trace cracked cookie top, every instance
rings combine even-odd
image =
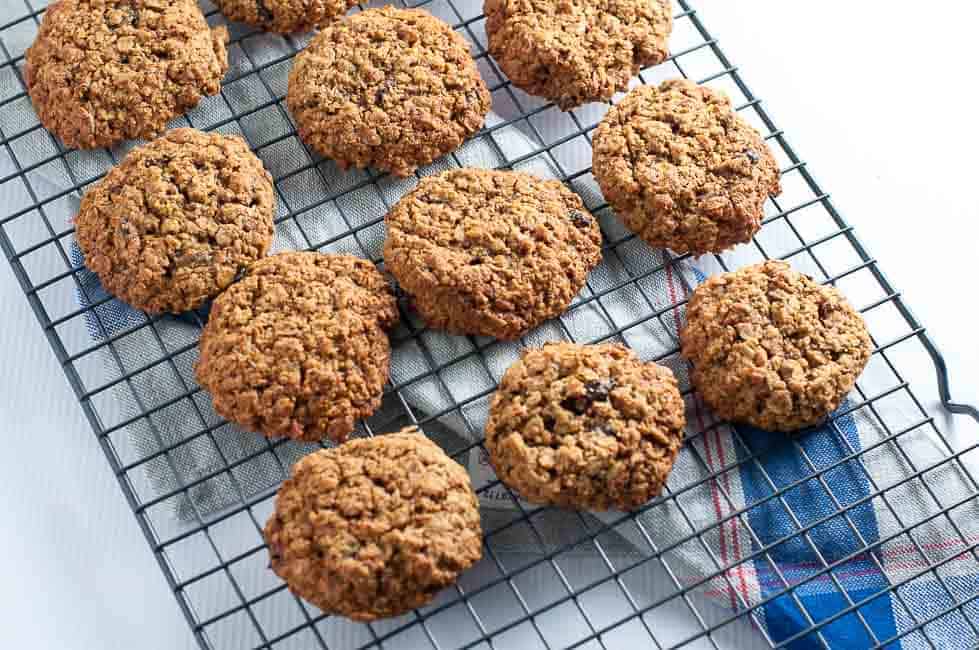
[[[692,381],[708,405],[721,418],[750,424],[769,431],[790,431],[817,424],[840,405],[869,360],[873,346],[863,319],[835,288],[821,285],[782,262],[770,261],[711,277],[694,291],[687,309],[687,324],[681,333],[682,355],[693,363]]]
[[[727,95],[685,80],[670,80],[657,87],[638,86],[609,111],[596,130],[593,141],[593,173],[605,197],[628,228],[652,246],[670,248],[676,252],[699,254],[722,251],[739,243],[748,242],[761,227],[765,198],[780,193],[779,170],[771,151],[758,132],[733,111]]]
[[[349,441],[341,446],[307,455],[295,465],[292,477],[281,486],[264,533],[269,549],[272,570],[284,580],[292,592],[325,611],[363,622],[399,615],[429,603],[440,590],[454,583],[459,574],[481,559],[481,529],[478,505],[467,472],[417,429],[409,428],[393,434]]]
[[[284,34],[309,31],[315,28],[322,27],[343,16],[346,12],[357,4],[358,0],[214,0],[224,15],[231,20],[243,22],[263,30]]]
[[[592,101],[609,101],[615,92],[626,90],[628,82],[643,68],[661,63],[668,55],[667,42],[672,29],[671,4],[666,0],[485,0],[486,27],[490,52],[513,83],[530,94],[551,99],[564,111]]]
[[[491,403],[489,420],[486,429],[486,447],[498,477],[530,502],[594,510],[635,509],[660,493],[682,444],[685,421],[684,403],[672,372],[661,365],[640,361],[631,350],[619,344],[581,345],[570,343],[550,343],[539,349],[528,350],[507,370]]]
[[[168,121],[196,106],[203,96],[217,94],[228,63],[225,45],[228,35],[225,27],[209,28],[195,0],[57,0],[48,7],[34,42],[25,55],[25,79],[32,102],[42,124],[69,147],[90,148],[109,146],[125,139],[151,139],[163,132]]]
[[[83,197],[76,221],[76,237],[87,266],[98,275],[105,289],[134,307],[150,312],[181,312],[194,309],[226,288],[247,265],[266,255],[274,234],[275,198],[271,176],[241,138],[187,129],[175,129],[153,142],[133,150]]]
[[[373,413],[380,404],[383,388],[388,376],[390,345],[385,330],[398,323],[397,303],[385,278],[369,261],[347,255],[329,255],[307,252],[289,252],[271,256],[250,266],[245,275],[215,300],[200,342],[200,358],[195,369],[198,381],[211,395],[216,412],[247,429],[264,435],[314,441],[327,437],[340,442],[353,431],[357,420]]]
[[[422,10],[408,10],[387,7],[360,12],[328,25],[296,58],[289,78],[288,105],[303,140],[319,153],[336,161],[341,168],[371,166],[403,176],[451,151],[481,128],[491,103],[490,94],[478,72],[465,40],[444,22]]]
[[[386,264],[430,326],[459,334],[482,335],[514,340],[546,320],[562,314],[585,283],[588,273],[601,261],[601,233],[597,223],[578,196],[558,180],[544,180],[525,173],[464,168],[423,178],[416,188],[395,205],[385,219],[388,230],[384,254]]]

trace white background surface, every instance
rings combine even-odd
[[[979,391],[979,348],[974,337],[974,287],[967,281],[976,266],[979,202],[975,197],[975,155],[979,142],[974,120],[977,94],[972,80],[978,49],[972,32],[979,19],[979,5],[961,0],[930,12],[898,3],[825,0],[819,4],[776,0],[699,0],[700,15],[824,187],[847,218],[947,354],[956,396],[976,402]],[[4,305],[0,337],[0,514],[0,645],[11,648],[108,649],[117,648],[182,649],[196,646],[56,362],[5,262],[0,263],[0,304]],[[945,421],[943,428],[966,430],[959,422]]]

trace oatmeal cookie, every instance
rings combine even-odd
[[[390,344],[384,330],[394,326],[398,319],[396,301],[386,280],[370,262],[351,256],[301,252],[275,254],[250,266],[245,276],[216,299],[200,341],[200,359],[195,370],[198,382],[211,394],[215,410],[229,420],[264,435],[314,441],[325,437],[341,442],[353,430],[357,419],[371,415],[381,403],[382,389],[388,377]]]
[[[204,95],[216,95],[229,64],[225,47],[228,35],[225,27],[209,28],[195,0],[58,0],[48,6],[34,43],[25,53],[25,79],[31,99],[42,124],[68,147],[91,148],[110,146],[124,139],[150,139],[162,133],[168,121],[196,106]]]
[[[628,228],[652,246],[669,248],[680,254],[718,252],[750,240],[760,228],[765,198],[780,193],[779,170],[771,151],[758,132],[734,112],[725,94],[685,80],[670,80],[657,87],[638,86],[608,113],[596,130],[593,141],[593,173],[605,197]]]
[[[820,285],[783,262],[770,261],[712,277],[695,290],[688,305],[686,326],[681,333],[682,355],[693,363],[692,381],[708,406],[721,418],[750,424],[769,431],[790,431],[817,424],[840,405],[869,360],[873,346],[863,319],[834,287]]]
[[[178,128],[148,144],[133,150],[83,197],[76,221],[76,238],[88,267],[97,274],[106,290],[136,308],[151,312],[182,312],[198,307],[227,287],[246,266],[267,254],[274,234],[275,199],[272,178],[241,138]]]
[[[514,85],[531,94],[553,100],[564,111],[589,102],[610,100],[615,92],[626,90],[628,82],[643,68],[661,63],[668,55],[667,42],[673,25],[669,0],[485,0],[486,27],[490,52]]]
[[[242,22],[263,30],[284,34],[309,31],[316,28],[322,27],[343,16],[346,12],[357,4],[358,0],[214,0],[227,19]]]
[[[384,253],[386,265],[430,326],[458,334],[484,335],[502,339],[516,339],[547,319],[560,315],[585,284],[586,276],[601,260],[601,234],[597,223],[577,195],[557,180],[543,180],[526,173],[472,169],[458,169],[422,179],[418,186],[395,205],[385,219],[388,230]]]
[[[403,176],[453,150],[481,128],[491,103],[489,91],[478,73],[466,41],[447,24],[422,10],[406,10],[388,7],[363,11],[329,25],[297,56],[289,78],[287,102],[303,140],[321,154],[336,161],[341,168],[373,166]]]
[[[657,364],[641,362],[631,350],[619,344],[585,345],[554,343],[526,351],[507,371],[491,403],[489,420],[486,429],[486,447],[498,477],[530,502],[596,510],[635,509],[660,493],[682,444],[685,421],[684,403],[671,370]]]
[[[292,477],[281,486],[264,534],[269,549],[272,570],[285,581],[291,591],[325,611],[360,621],[396,616],[429,603],[440,590],[454,583],[459,575],[481,559],[481,529],[479,509],[467,472],[414,427],[397,433],[356,440],[306,456],[296,464]]]

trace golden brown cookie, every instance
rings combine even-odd
[[[309,31],[316,28],[322,27],[343,16],[348,10],[356,5],[358,0],[214,0],[222,12],[228,19],[246,23],[260,29],[284,34]]]
[[[610,100],[615,92],[626,90],[628,82],[643,68],[661,63],[668,55],[667,42],[673,25],[669,0],[486,0],[484,5],[490,52],[514,85],[531,94],[551,99],[564,111],[589,102]]]
[[[351,256],[301,252],[275,254],[251,266],[244,277],[216,299],[200,341],[200,359],[195,369],[198,382],[211,394],[215,411],[229,420],[264,435],[314,441],[325,437],[342,442],[353,430],[357,419],[369,416],[380,405],[383,387],[388,377],[390,346],[385,330],[398,322],[396,301],[386,280],[369,261]]]
[[[722,419],[748,423],[769,431],[790,431],[817,424],[840,405],[871,357],[872,343],[862,317],[835,288],[820,285],[783,262],[770,261],[711,277],[694,291],[687,309],[687,324],[681,333],[682,355],[693,363],[692,381],[708,406]]]
[[[76,221],[76,237],[87,266],[98,275],[105,289],[136,308],[151,312],[181,312],[196,308],[225,289],[244,268],[267,253],[274,235],[275,196],[271,176],[241,138],[178,128],[148,144],[133,150],[83,197]]]
[[[35,109],[42,124],[69,147],[90,148],[109,146],[122,140],[136,138],[150,139],[162,133],[168,121],[196,106],[203,96],[217,94],[228,65],[225,43],[229,34],[224,26],[210,30],[195,0],[57,0],[48,7],[33,45],[25,53],[25,80]]]
[[[481,128],[491,103],[490,94],[477,70],[465,40],[446,23],[421,10],[406,10],[388,7],[363,11],[327,26],[295,60],[290,76],[287,102],[303,140],[322,155],[336,161],[341,168],[373,166],[403,176],[453,150]]]
[[[498,477],[530,502],[594,510],[635,509],[660,493],[682,444],[685,421],[684,403],[671,370],[657,364],[641,362],[631,350],[619,344],[585,345],[552,342],[539,349],[528,350],[507,370],[491,403],[489,420],[486,429],[486,447]]]
[[[685,80],[670,80],[657,87],[638,86],[607,114],[593,135],[593,173],[605,197],[628,228],[652,246],[670,248],[676,252],[699,254],[718,252],[750,240],[761,226],[765,198],[780,194],[779,171],[773,155],[758,132],[734,112],[725,94]]]
[[[422,179],[417,187],[394,206],[385,219],[388,230],[384,253],[386,265],[430,326],[458,334],[484,335],[502,339],[516,339],[546,320],[562,314],[585,283],[588,273],[601,261],[601,231],[577,195],[557,180],[543,180],[525,173],[474,169],[456,169]]]
[[[296,464],[291,478],[279,489],[273,513],[264,530],[274,572],[285,581],[291,591],[327,613],[338,614],[360,621],[396,616],[429,603],[440,590],[454,583],[459,575],[481,559],[481,525],[477,500],[466,471],[413,426],[398,433],[350,441],[338,447],[309,454]]]

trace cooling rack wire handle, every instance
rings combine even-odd
[[[944,357],[931,337],[923,332],[921,339],[932,360],[935,367],[940,398],[944,408],[952,414],[969,416],[979,424],[979,410],[971,404],[953,401],[951,393],[949,373]]]

